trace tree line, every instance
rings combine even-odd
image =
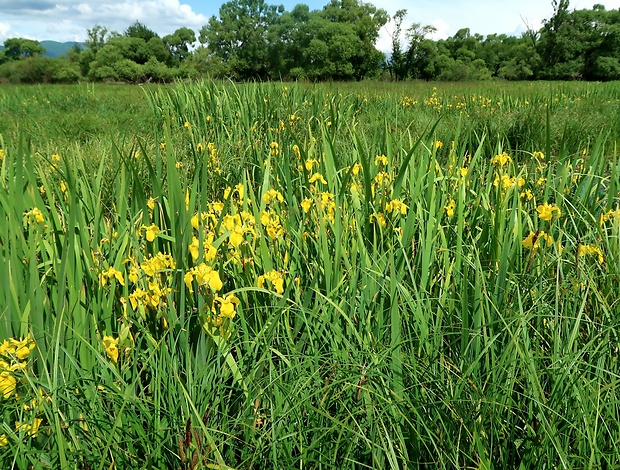
[[[368,78],[411,79],[457,81],[498,78],[512,80],[553,79],[620,80],[620,10],[607,10],[600,4],[591,9],[569,10],[569,0],[552,0],[553,14],[538,31],[529,29],[519,37],[502,34],[481,35],[464,28],[448,39],[431,39],[435,27],[416,23],[403,31],[407,10],[399,10],[390,17],[385,10],[359,0],[332,0],[320,10],[310,10],[306,4],[299,4],[289,11],[261,0],[230,0],[197,32],[185,27],[162,37],[137,20],[122,32],[112,32],[99,24],[88,30],[84,49],[77,46],[63,57],[54,59],[41,56],[45,49],[36,41],[18,38],[7,39],[0,54],[0,80],[11,82],[75,82],[80,80],[122,82],[166,82],[176,79],[204,77],[240,80],[268,80],[273,79],[321,81],[330,80],[360,80]],[[375,48],[380,31],[389,21],[393,27],[391,52],[387,55]]]
[[[485,37],[478,34],[472,34],[468,28],[461,29],[453,36],[443,40],[432,40],[427,37],[434,31],[434,27],[415,24],[404,33],[406,47],[402,46],[401,26],[407,10],[399,10],[393,17],[395,28],[392,45],[392,54],[386,65],[391,77],[396,80],[411,78],[449,81],[486,79],[496,77],[511,80],[573,80],[578,79],[603,81],[620,79],[620,10],[606,10],[603,5],[597,4],[591,9],[569,10],[569,0],[554,0],[552,4],[554,11],[552,18],[544,21],[541,29],[537,31],[529,29],[519,37],[502,34],[492,34]]]

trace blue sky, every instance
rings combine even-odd
[[[0,0],[0,43],[11,37],[23,37],[40,40],[81,41],[86,37],[86,29],[98,24],[102,25],[113,31],[122,31],[136,19],[162,35],[168,34],[180,27],[189,27],[197,31],[207,22],[209,17],[217,14],[222,1],[176,0]],[[408,10],[405,28],[412,23],[430,24],[438,28],[434,38],[444,38],[452,35],[461,28],[469,27],[472,32],[481,34],[502,33],[517,35],[527,29],[526,25],[538,30],[544,19],[552,15],[551,0],[382,0],[370,2],[392,14],[403,7]],[[602,4],[608,9],[620,9],[620,0],[571,0],[570,9],[590,8],[597,3]],[[382,29],[377,48],[386,51],[390,49],[391,24]],[[283,4],[288,11],[301,2],[289,0],[279,2],[266,0],[270,4]],[[321,9],[328,1],[313,0],[305,2],[312,9]]]

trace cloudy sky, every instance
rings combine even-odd
[[[183,26],[199,31],[211,15],[216,15],[223,0],[6,0],[0,0],[0,43],[11,37],[21,37],[39,40],[82,41],[86,38],[86,29],[98,24],[105,26],[110,30],[121,32],[136,19],[163,36]],[[529,26],[537,30],[545,19],[552,15],[551,0],[376,0],[371,2],[392,14],[404,7],[409,11],[404,27],[414,22],[433,25],[438,29],[435,38],[444,38],[452,35],[461,28],[469,27],[472,32],[481,34],[502,33],[518,35]],[[620,9],[620,0],[571,0],[570,9],[590,8],[596,3],[602,4],[608,9]],[[313,9],[321,9],[330,0],[311,0],[306,2],[295,0],[266,0],[270,4],[283,4],[288,11],[298,3],[306,3]],[[390,49],[390,24],[382,30],[378,48],[385,51]]]

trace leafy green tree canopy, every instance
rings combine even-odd
[[[27,57],[34,57],[42,54],[45,52],[45,48],[37,41],[28,39],[16,38],[10,38],[4,41],[4,48],[2,51],[2,55],[4,56],[4,60],[15,60]]]
[[[343,27],[350,27],[359,40],[357,44],[359,48],[354,51],[350,58],[356,79],[361,79],[377,73],[384,58],[384,54],[376,49],[375,45],[381,29],[388,21],[388,15],[385,10],[376,8],[374,5],[356,0],[332,0],[322,9],[322,17]],[[349,42],[349,46],[355,44]]]
[[[154,31],[150,29],[145,25],[139,22],[140,21],[136,21],[128,27],[124,32],[124,36],[128,37],[139,38],[143,39],[146,42],[153,38],[160,37]]]
[[[95,25],[93,28],[87,29],[87,37],[84,41],[87,47],[91,49],[95,53],[105,45],[108,35],[108,30],[106,27],[99,25]]]
[[[544,23],[540,33],[540,38],[537,48],[542,60],[542,64],[540,78],[559,79],[615,80],[620,78],[620,14],[620,10],[607,10],[601,5],[595,5],[591,10],[587,9],[569,11],[569,0],[553,0],[554,15]]]
[[[269,56],[268,29],[275,21],[278,16],[283,13],[285,7],[269,5],[263,0],[232,0],[223,4],[219,11],[219,18],[214,16],[210,18],[209,23],[200,30],[199,41],[206,46],[210,52],[229,64],[231,74],[234,78],[243,79],[269,79],[270,71],[268,60]]]
[[[167,35],[163,37],[163,42],[168,49],[172,57],[176,58],[179,62],[184,60],[190,55],[190,48],[196,41],[196,34],[192,29],[185,27],[176,30],[173,34]]]

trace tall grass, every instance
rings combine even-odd
[[[30,148],[26,136],[3,141],[0,244],[0,340],[32,336],[36,344],[24,370],[14,367],[15,389],[0,388],[3,419],[0,460],[8,468],[492,468],[614,467],[618,465],[618,281],[619,261],[618,165],[614,131],[576,133],[570,126],[596,119],[587,94],[614,98],[614,87],[584,85],[571,99],[566,91],[564,117],[556,113],[556,90],[521,99],[523,90],[502,92],[501,105],[480,106],[480,95],[465,91],[467,113],[446,108],[450,94],[424,89],[430,104],[414,104],[392,90],[380,97],[372,91],[275,84],[226,85],[199,83],[145,91],[150,130],[134,139],[116,135],[98,145],[104,158],[93,159],[93,147],[73,146],[53,154]],[[513,112],[529,123],[517,138],[498,118]],[[148,264],[158,253],[169,257],[149,275]],[[18,425],[39,419],[38,432]],[[210,269],[203,279],[195,275],[199,266]],[[146,294],[132,303],[138,287]],[[18,360],[9,353],[4,368]]]

